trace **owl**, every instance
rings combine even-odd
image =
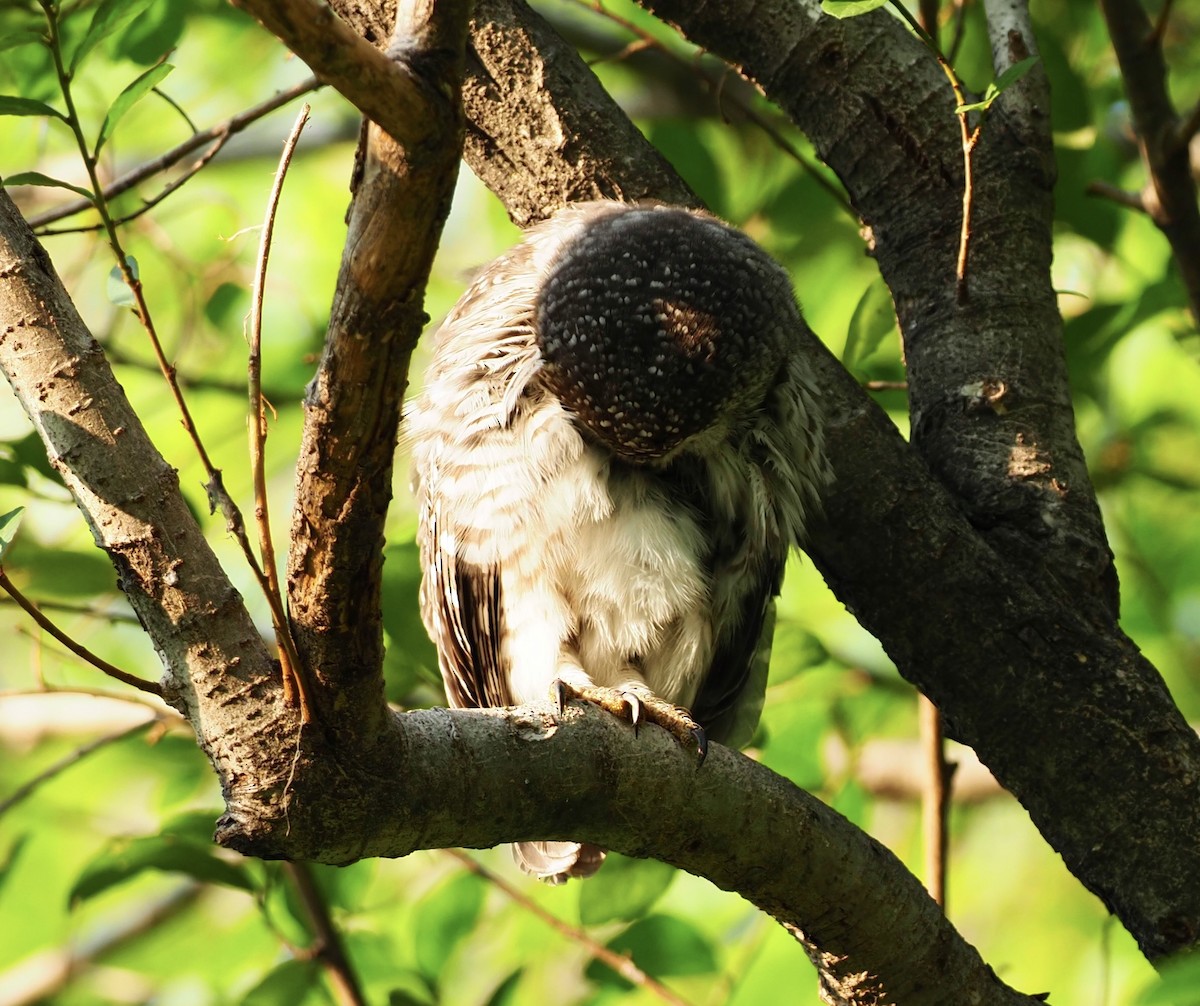
[[[419,519],[422,618],[436,646],[448,701],[457,708],[588,700],[695,741],[702,758],[708,738],[737,747],[748,742],[761,713],[776,598],[789,548],[801,542],[830,475],[823,448],[818,388],[800,347],[809,338],[786,274],[754,241],[706,213],[663,206],[598,201],[575,204],[530,230],[518,246],[482,270],[434,336],[432,363],[406,417]],[[513,852],[523,870],[553,884],[595,872],[605,853],[585,843],[519,842]]]

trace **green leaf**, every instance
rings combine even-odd
[[[159,62],[163,55],[176,48],[183,33],[186,15],[193,0],[157,0],[144,15],[132,21],[114,38],[110,49],[114,56],[128,59],[142,66],[149,66]]]
[[[8,95],[0,95],[0,115],[25,116],[46,116],[66,120],[64,114],[48,104],[34,99]]]
[[[114,266],[109,273],[106,286],[106,291],[109,301],[118,307],[133,307],[136,302],[132,291],[127,283],[121,270],[118,266]],[[135,281],[140,277],[136,260],[132,255],[128,255],[125,259]]]
[[[25,185],[64,188],[79,194],[90,201],[95,201],[92,192],[85,188],[46,175],[37,171],[26,171],[5,177],[2,184],[6,187]]]
[[[1020,61],[1007,69],[993,82],[989,84],[981,100],[977,102],[956,106],[955,113],[961,115],[971,111],[988,109],[1001,94],[1026,75],[1031,68],[1038,62],[1038,57],[1032,56]]]
[[[641,860],[610,854],[602,871],[580,887],[579,915],[583,925],[595,925],[613,921],[632,921],[643,917],[665,892],[677,875],[675,868],[654,860]]]
[[[318,966],[314,960],[285,960],[269,971],[241,1000],[241,1006],[297,1006],[310,1000],[312,995],[321,989]],[[314,1001],[324,1001],[322,997]]]
[[[857,374],[862,365],[882,344],[885,339],[896,330],[895,312],[889,289],[880,277],[870,283],[860,298],[852,315],[841,360],[848,370]]]
[[[252,891],[254,884],[244,867],[217,857],[212,846],[172,834],[117,840],[88,863],[71,888],[68,900],[72,907],[133,878],[147,870],[181,873],[205,883],[216,884]]]
[[[0,516],[0,561],[2,561],[5,553],[14,539],[19,526],[24,507],[19,507]]]
[[[69,71],[72,76],[87,54],[106,38],[114,32],[150,7],[154,0],[102,0],[95,12],[89,26],[70,60]]]
[[[1035,56],[1029,56],[1012,65],[1001,74],[992,85],[998,94],[1002,93],[1020,80],[1037,64],[1039,57]]]
[[[1200,953],[1193,952],[1169,960],[1161,965],[1161,975],[1137,997],[1133,1006],[1195,1006],[1200,1000],[1196,990],[1200,988]]]
[[[415,917],[421,920],[414,933],[414,947],[417,966],[426,977],[436,982],[455,947],[473,928],[483,905],[484,889],[482,881],[471,873],[463,872],[442,883],[421,899],[415,909]]]
[[[0,37],[0,51],[6,51],[23,45],[37,43],[45,44],[44,32],[32,28],[14,30]]]
[[[623,956],[629,956],[642,971],[655,977],[708,974],[717,970],[715,953],[707,937],[691,924],[673,916],[658,915],[648,917],[632,925],[608,943],[608,948]],[[599,961],[593,960],[586,969],[588,979],[601,984],[631,987],[629,983]]]
[[[863,15],[885,5],[890,0],[822,0],[822,11],[839,19],[843,19]]]
[[[0,864],[0,890],[2,890],[5,883],[12,872],[18,859],[30,838],[29,833],[23,833],[15,837],[4,856],[3,860]]]
[[[96,156],[111,136],[119,122],[135,104],[148,94],[154,87],[173,71],[174,65],[167,63],[160,63],[141,74],[125,88],[115,100],[105,116],[95,148]]]

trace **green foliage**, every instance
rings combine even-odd
[[[711,942],[699,929],[681,918],[656,914],[640,919],[608,942],[607,947],[618,955],[630,958],[645,973],[664,977],[712,974],[717,968],[716,954]],[[602,984],[632,987],[632,983],[596,959],[586,969],[587,978]]]
[[[580,886],[579,914],[580,922],[587,927],[616,921],[623,922],[633,921],[647,914],[666,892],[678,872],[666,865],[652,860],[637,860],[610,853],[603,870],[594,877],[595,882]]]
[[[252,891],[253,885],[244,867],[221,858],[215,852],[210,839],[212,815],[206,815],[207,833],[201,837],[191,837],[178,831],[172,823],[168,823],[156,834],[140,838],[115,840],[89,862],[70,890],[67,901],[73,907],[137,876],[148,869],[183,874],[203,883],[220,884]]]
[[[64,1006],[112,1001],[330,1003],[327,978],[311,957],[313,926],[285,870],[218,853],[209,842],[219,794],[204,756],[185,729],[127,739],[74,759],[82,744],[127,728],[133,697],[33,632],[24,614],[0,605],[0,800],[64,759],[69,764],[0,817],[0,919],[19,919],[0,944],[0,985],[34,959],[123,934],[99,959],[85,960],[43,998]],[[1200,346],[1162,237],[1145,218],[1085,193],[1095,179],[1137,191],[1144,183],[1106,37],[1091,0],[1035,5],[1042,65],[1050,80],[1058,171],[1054,281],[1060,300],[1079,427],[1119,561],[1126,628],[1158,665],[1187,715],[1200,718]],[[818,1003],[793,940],[740,899],[657,863],[613,856],[594,879],[552,890],[524,881],[503,849],[477,855],[572,936],[443,855],[311,870],[371,1003],[601,1004],[656,1001],[592,960],[584,939],[607,945],[696,1004]],[[754,95],[748,100],[798,153],[798,161],[705,85],[663,80],[627,61],[602,60],[596,71],[640,115],[639,124],[713,209],[744,227],[791,271],[808,322],[861,381],[903,378],[891,299],[831,178],[807,143]],[[57,8],[81,130],[107,181],[187,137],[186,124],[151,95],[156,86],[205,129],[303,76],[304,70],[243,15],[219,0],[101,0]],[[248,131],[244,153],[216,161],[158,207],[122,226],[121,235],[210,449],[239,503],[252,499],[245,461],[245,344],[242,338],[257,228],[274,164],[279,118]],[[913,744],[915,695],[804,559],[791,564],[779,610],[766,709],[751,754],[859,822],[920,871],[919,811],[910,799],[885,796],[862,781],[878,741]],[[1065,871],[1014,802],[993,792],[953,811],[949,914],[1011,984],[1053,991],[1057,1006],[1102,1002],[1182,1006],[1199,983],[1193,958],[1155,978],[1130,941]],[[265,306],[264,381],[274,408],[267,476],[282,554],[305,385],[312,375],[338,266],[356,120],[328,90],[313,96],[314,118],[335,138],[297,155],[280,213]],[[160,666],[29,423],[11,398],[0,394],[0,513],[24,507],[21,538],[3,554],[5,572],[75,638],[128,670],[152,677]],[[64,107],[39,5],[0,3],[0,177],[30,218],[91,192]],[[209,532],[211,542],[263,626],[270,621],[219,520],[207,518],[200,472],[130,310],[128,288],[96,233],[47,235],[47,249]],[[441,701],[435,655],[416,614],[419,576],[402,446],[384,570],[387,696],[407,706]],[[514,240],[503,209],[465,175],[430,286],[429,314],[444,314],[472,269]],[[1015,67],[987,89],[991,55],[979,5],[969,5],[956,69],[990,100],[1016,81]],[[1196,13],[1175,4],[1167,53],[1178,94],[1200,94]],[[162,189],[161,176],[111,200],[114,217],[135,213]],[[902,391],[877,394],[902,430],[909,422]],[[618,52],[630,39],[607,22],[588,20],[592,30]],[[683,51],[643,10],[609,5]],[[155,910],[154,925],[125,932],[123,921]],[[50,226],[94,226],[94,210]],[[113,704],[79,693],[99,689],[125,697]]]
[[[824,12],[840,19],[859,16],[870,12],[886,5],[891,0],[822,0],[821,7]]]
[[[20,523],[20,518],[24,508],[18,507],[0,516],[0,561],[2,561],[15,536]]]

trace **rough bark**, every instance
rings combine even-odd
[[[303,661],[326,687],[322,718],[327,728],[358,738],[374,736],[383,726],[381,595],[385,520],[392,493],[393,459],[410,357],[427,319],[423,309],[425,286],[451,201],[461,155],[463,120],[460,98],[468,3],[439,3],[435,19],[433,5],[423,0],[401,6],[389,51],[407,70],[402,88],[421,123],[421,138],[402,145],[373,123],[365,128],[346,242],[322,358],[307,395],[288,563],[288,599],[293,630]]]
[[[100,347],[84,325],[50,262],[6,192],[0,189],[0,365],[45,444],[51,462],[64,479],[100,548],[105,550],[115,566],[119,583],[163,661],[165,698],[202,727],[197,735],[228,793],[244,782],[267,737],[273,745],[296,733],[295,718],[283,703],[278,667],[180,495],[177,472],[158,453],[115,378]],[[279,814],[278,790],[265,783],[253,798],[253,813]]]

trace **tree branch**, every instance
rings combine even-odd
[[[1188,138],[1181,137],[1181,127],[1167,89],[1167,69],[1163,55],[1161,33],[1155,29],[1138,0],[1100,0],[1128,96],[1134,127],[1149,180],[1141,203],[1167,239],[1184,282],[1194,319],[1200,326],[1200,206],[1197,202],[1197,187],[1191,174]]]
[[[225,781],[264,745],[295,734],[294,718],[280,700],[278,665],[273,663],[235,588],[227,579],[179,491],[178,476],[155,449],[94,339],[85,327],[46,255],[6,192],[0,191],[0,365],[89,525],[96,542],[114,563],[121,586],[164,663],[163,696],[190,719],[219,776]],[[234,695],[257,695],[255,732],[240,728]],[[243,795],[259,811],[278,800],[281,792],[266,786]]]
[[[417,2],[400,5],[390,48],[409,69],[387,84],[396,91],[395,106],[420,117],[423,140],[401,144],[375,125],[367,127],[360,155],[363,165],[348,219],[349,227],[323,355],[307,395],[288,568],[289,608],[301,658],[328,688],[323,713],[328,725],[357,737],[383,729],[381,597],[384,523],[392,491],[393,459],[410,358],[427,318],[423,310],[425,286],[451,200],[461,155],[462,115],[459,98],[468,8],[466,1]],[[393,135],[406,136],[402,122]]]
[[[867,218],[907,330],[910,376],[925,383],[927,433],[940,443],[958,437],[981,452],[1001,508],[1019,522],[978,532],[963,516],[962,497],[951,497],[837,361],[814,349],[836,481],[825,501],[826,525],[814,529],[809,550],[838,595],[882,641],[898,667],[942,709],[950,734],[974,747],[1005,786],[1015,793],[1079,879],[1105,901],[1153,958],[1190,944],[1200,937],[1200,851],[1188,836],[1200,832],[1200,743],[1176,710],[1157,672],[1106,617],[1093,621],[1097,591],[1111,604],[1110,559],[1077,443],[1063,368],[1059,321],[1049,283],[1049,151],[1028,148],[1006,127],[1002,104],[993,111],[983,145],[982,205],[971,306],[954,308],[953,273],[961,159],[951,106],[942,117],[927,114],[948,92],[934,63],[889,19],[821,20],[812,5],[760,2],[722,5],[658,4],[697,41],[743,66],[805,128]],[[567,133],[554,147],[556,162],[546,167],[547,146],[497,104],[480,103],[469,113],[500,150],[532,149],[562,195],[587,188],[583,158],[594,147],[590,133]],[[546,184],[515,171],[492,180],[506,205],[524,207]],[[634,174],[658,159],[641,140],[620,153]],[[1032,300],[1019,322],[1012,296],[1028,287]],[[545,79],[546,100],[567,105],[574,94],[557,95]],[[1040,525],[1044,536],[1023,538],[1021,529]],[[1079,771],[1086,765],[1106,765],[1104,776]],[[939,363],[939,348],[965,354]],[[965,460],[952,488],[970,478]],[[482,26],[476,25],[475,46],[486,46]],[[916,373],[918,359],[936,378]],[[881,555],[891,575],[878,577]]]
[[[840,960],[839,971],[869,973],[882,1001],[906,1004],[1033,1004],[1002,984],[962,938],[894,855],[815,798],[746,757],[715,744],[702,765],[662,730],[645,728],[635,736],[630,726],[589,705],[571,706],[560,720],[536,709],[428,710],[397,716],[391,738],[371,749],[371,763],[349,763],[344,751],[340,768],[315,758],[312,772],[297,778],[289,821],[225,815],[217,833],[221,843],[251,855],[340,861],[367,856],[401,856],[417,849],[456,846],[485,847],[516,839],[573,837],[636,856],[653,856],[736,891]]]

